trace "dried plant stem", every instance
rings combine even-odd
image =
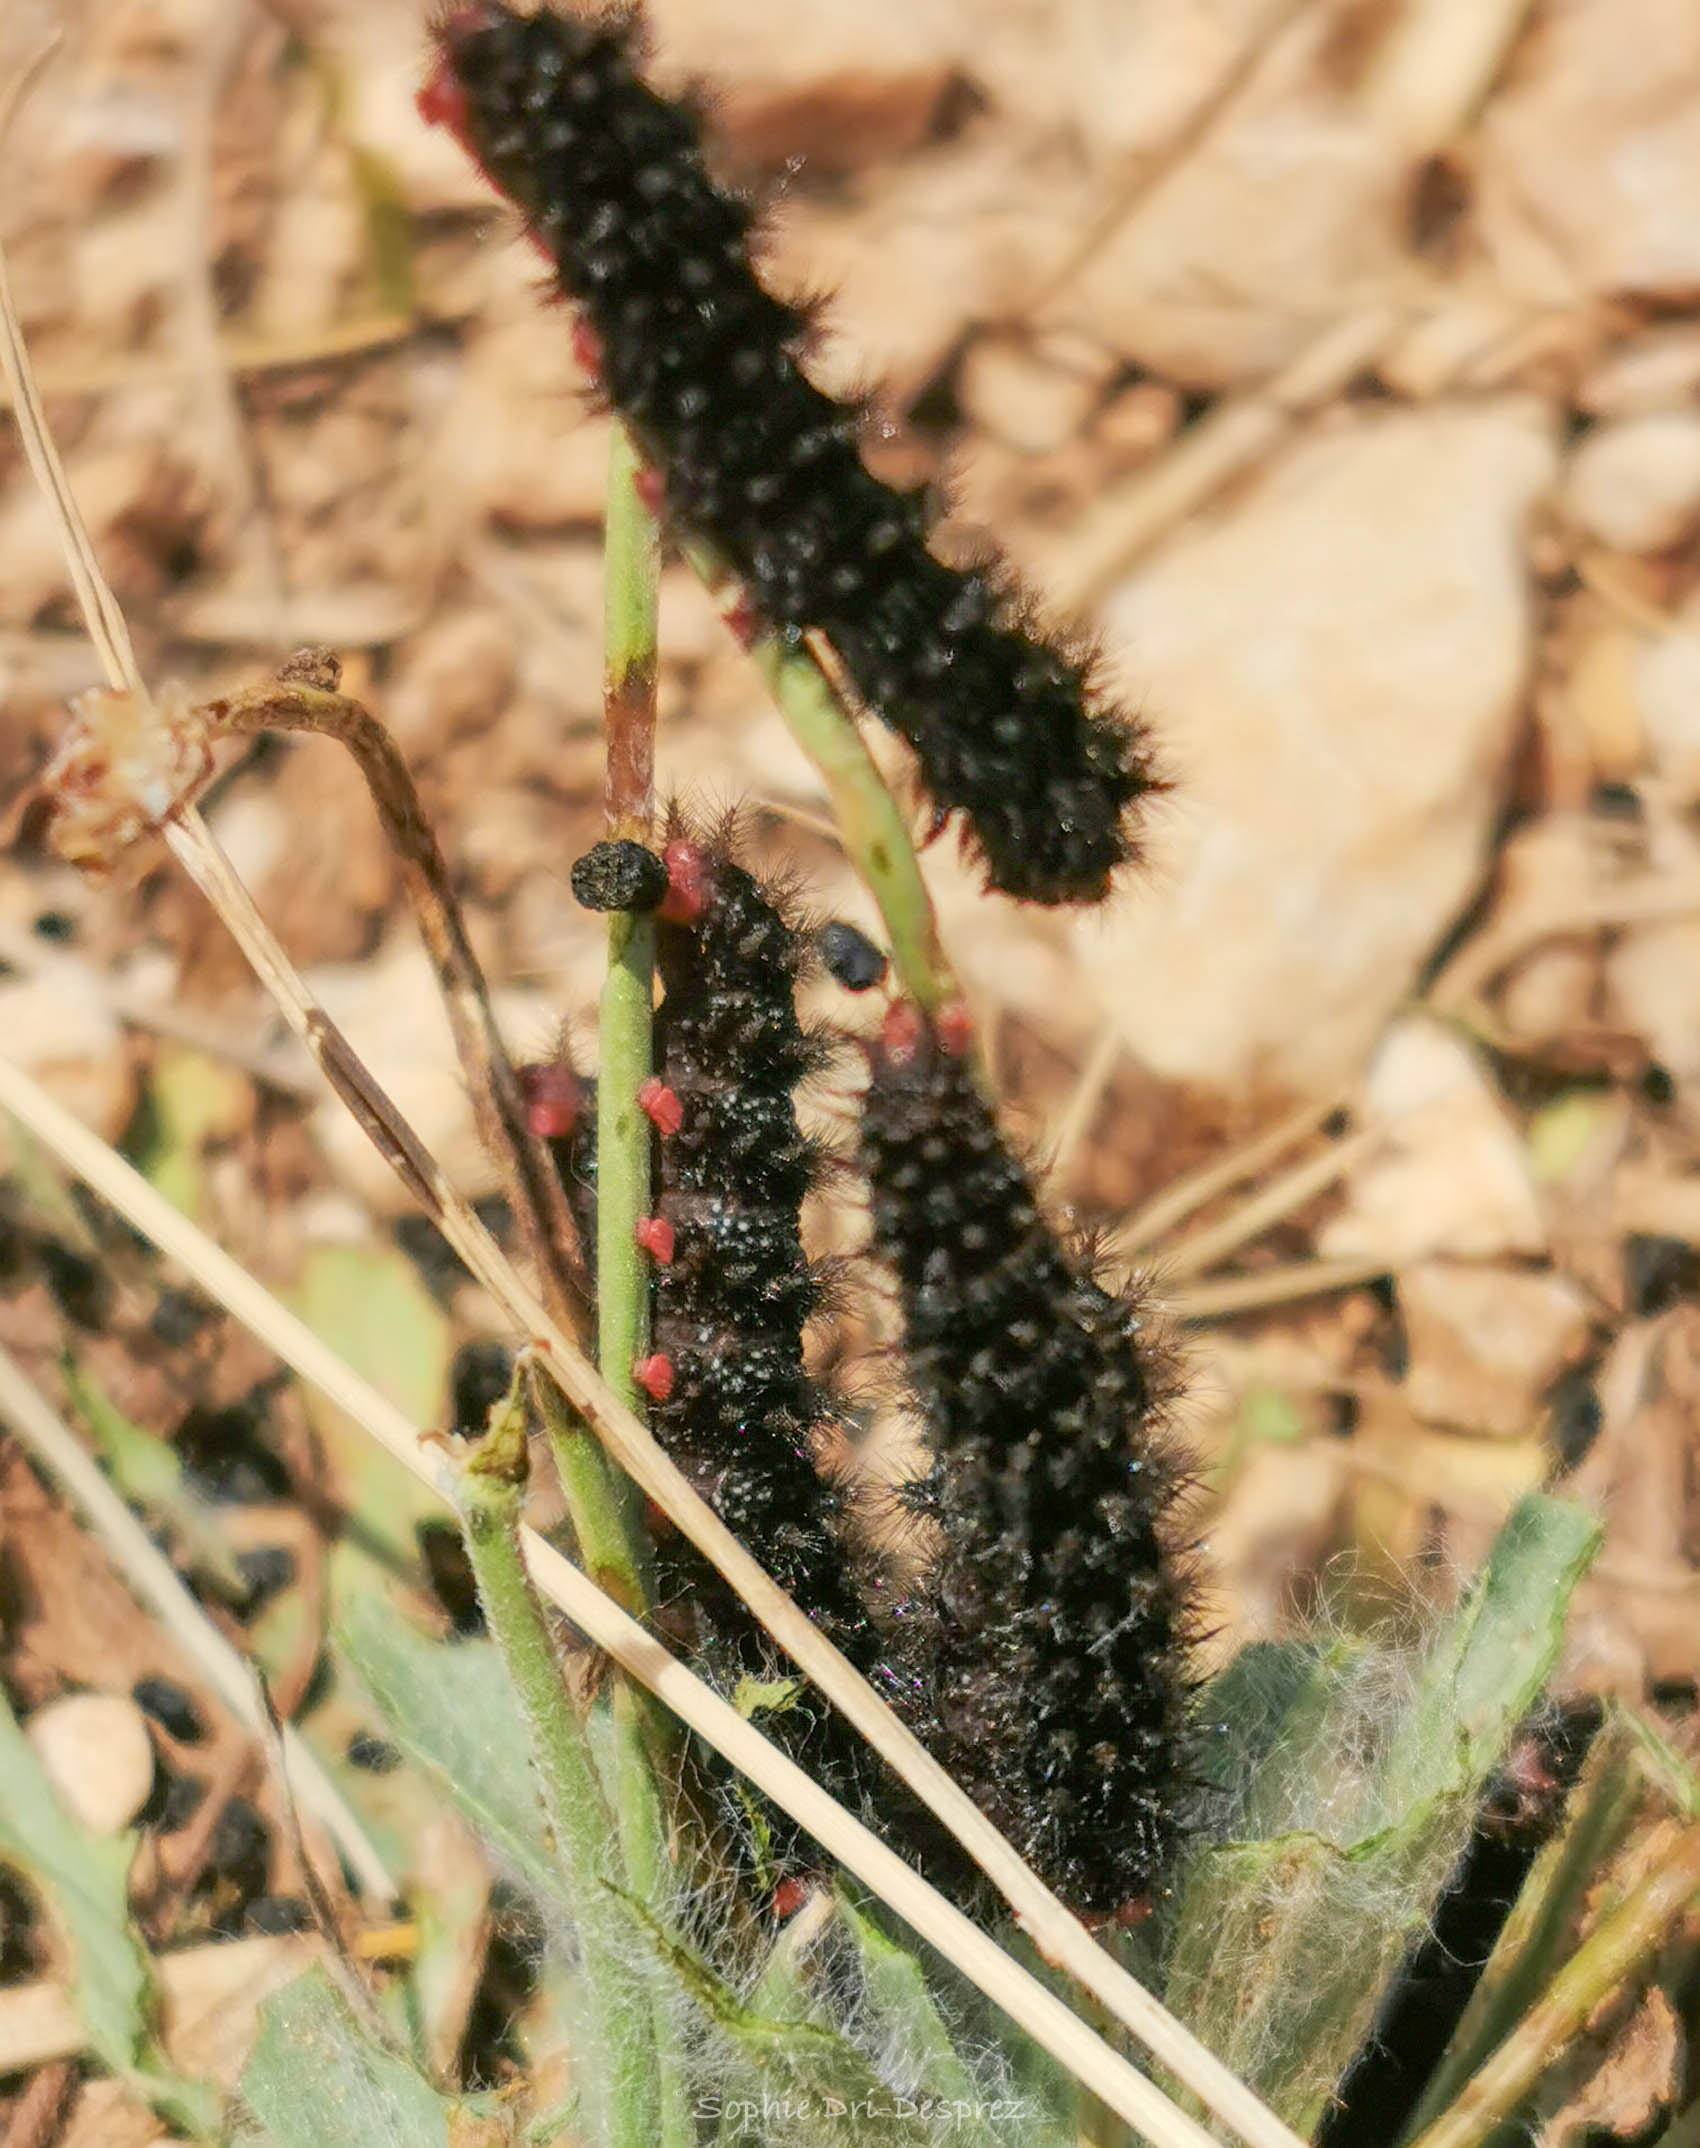
[[[1276,1305],[1352,1289],[1394,1272],[1397,1263],[1380,1256],[1345,1256],[1331,1260],[1309,1260],[1265,1269],[1162,1294],[1164,1303],[1175,1317],[1190,1324],[1228,1318]]]
[[[1395,304],[1373,304],[1328,325],[1291,361],[1267,381],[1225,400],[1181,436],[1161,459],[1105,492],[1069,533],[1046,578],[1056,603],[1066,612],[1085,616],[1174,527],[1278,446],[1306,414],[1335,395],[1355,374],[1374,364],[1407,323],[1410,310]]]
[[[589,1295],[570,1210],[547,1156],[528,1130],[518,1080],[493,1016],[486,984],[463,920],[448,869],[403,757],[385,728],[362,704],[335,692],[336,664],[327,652],[301,652],[277,680],[206,706],[212,727],[243,736],[278,730],[322,735],[342,743],[357,763],[402,873],[404,886],[441,991],[484,1146],[496,1165],[528,1255],[559,1318],[572,1319]]]
[[[1344,1094],[1324,1101],[1306,1103],[1227,1155],[1163,1188],[1115,1232],[1104,1249],[1107,1259],[1124,1263],[1166,1240],[1191,1215],[1238,1184],[1260,1174],[1349,1101]]]
[[[873,895],[889,935],[894,966],[906,993],[925,1009],[935,1010],[960,995],[938,937],[936,921],[905,822],[850,713],[816,656],[803,641],[751,630],[740,587],[712,548],[698,540],[683,543],[683,553],[715,600],[733,632],[746,644],[789,728],[820,773],[830,796],[844,849]]]
[[[52,1408],[10,1353],[0,1344],[0,1417],[96,1531],[136,1596],[151,1609],[234,1717],[257,1734],[265,1731],[265,1714],[251,1668],[210,1622],[182,1580],[76,1436]],[[398,1887],[359,1821],[292,1726],[282,1730],[283,1757],[289,1785],[300,1805],[314,1816],[348,1864],[368,1901],[387,1904],[398,1896]]]
[[[1071,2012],[683,1665],[553,1547],[527,1530],[521,1534],[528,1567],[540,1592],[862,1880],[1079,2079],[1159,2148],[1204,2148],[1209,2137]],[[76,1173],[276,1353],[446,1501],[454,1502],[454,1467],[438,1445],[422,1441],[408,1420],[126,1163],[11,1062],[0,1056],[0,1109],[10,1110]],[[1023,1920],[1042,1952],[1104,1995],[1106,2006],[1172,2071],[1254,2148],[1299,2148],[1295,2135],[1107,1956],[1002,1845],[1003,1859],[1022,1874]],[[1000,1839],[970,1805],[974,1832]],[[946,1778],[949,1803],[968,1803]]]
[[[421,320],[410,314],[376,311],[352,316],[310,333],[271,335],[224,329],[217,336],[217,357],[222,370],[233,376],[296,369],[309,364],[360,355],[409,339],[421,327]],[[48,397],[94,397],[129,388],[180,382],[191,372],[191,359],[180,347],[139,352],[123,351],[96,358],[68,358],[43,368],[42,393]],[[10,387],[0,383],[0,408],[9,407],[13,399]]]
[[[1087,227],[1063,257],[1027,295],[1015,313],[1023,323],[1037,323],[1124,226],[1139,206],[1204,143],[1216,124],[1265,61],[1272,46],[1301,15],[1314,5],[1314,0],[1282,0],[1270,17],[1257,25],[1236,56],[1185,123],[1157,152],[1139,158],[1125,177],[1106,188],[1103,202]]]
[[[1543,1997],[1470,2080],[1447,2111],[1418,2136],[1410,2148],[1475,2148],[1531,2091],[1605,1998],[1622,1987],[1659,1948],[1674,1922],[1700,1897],[1700,1826],[1680,1831],[1661,1861],[1621,1907],[1600,1924],[1556,1976]]]
[[[577,1912],[591,2031],[582,2061],[600,2092],[607,2137],[618,2148],[651,2148],[657,2120],[657,2072],[650,1997],[626,1962],[619,1903],[632,1883],[583,1724],[572,1706],[545,1614],[526,1573],[519,1540],[528,1456],[523,1371],[491,1414],[489,1428],[460,1473],[457,1501],[464,1541],[492,1639],[503,1659],[526,1725],[528,1744],[553,1842]]]
[[[1198,1276],[1323,1193],[1358,1162],[1384,1144],[1385,1130],[1372,1126],[1348,1135],[1260,1186],[1219,1221],[1196,1232],[1171,1249],[1165,1260],[1166,1271],[1182,1279]]]

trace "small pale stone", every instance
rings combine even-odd
[[[1643,1042],[1652,1059],[1680,1083],[1700,1081],[1700,919],[1684,917],[1640,925],[1626,932],[1612,951],[1606,968],[1612,1023]]]
[[[1168,383],[1150,379],[1136,382],[1114,397],[1099,414],[1094,431],[1095,442],[1122,464],[1145,461],[1174,437],[1180,426],[1182,407],[1180,393]]]
[[[1546,1230],[1524,1149],[1476,1054],[1450,1029],[1431,1019],[1413,1017],[1393,1024],[1374,1056],[1365,1088],[1364,1122],[1384,1130],[1387,1142],[1350,1175],[1345,1209],[1319,1235],[1318,1249],[1325,1258],[1369,1256],[1399,1267],[1430,1254],[1479,1259],[1544,1251]]]
[[[842,170],[898,156],[922,139],[956,71],[957,18],[945,0],[792,0],[783,13],[783,34],[775,34],[776,18],[742,0],[653,0],[648,11],[658,50],[655,78],[665,86],[709,78],[716,86],[715,137],[739,161],[774,167],[798,156],[814,170]]]
[[[1045,454],[1074,437],[1084,427],[1097,394],[1092,380],[1049,362],[1018,337],[993,335],[977,340],[964,358],[958,387],[962,408],[972,422],[1024,454]]]
[[[141,1711],[127,1696],[87,1691],[67,1696],[38,1709],[26,1724],[26,1733],[56,1790],[79,1821],[92,1832],[106,1836],[119,1834],[134,1818],[148,1797],[154,1774],[154,1749]]]
[[[1580,530],[1612,550],[1633,553],[1661,550],[1679,540],[1700,514],[1700,413],[1672,411],[1628,419],[1599,428],[1582,442],[1567,470],[1563,497],[1571,519]]]
[[[1104,1016],[1151,1069],[1218,1088],[1260,1078],[1275,1086],[1321,1090],[1360,1062],[1440,936],[1479,883],[1523,699],[1530,649],[1523,519],[1553,470],[1548,414],[1520,397],[1472,405],[1350,417],[1289,449],[1216,515],[1176,534],[1103,605],[1103,623],[1133,703],[1149,713],[1177,779],[1177,796],[1148,819],[1150,871],[1102,914],[1070,923]]]
[[[1582,379],[1576,394],[1577,407],[1598,417],[1618,417],[1677,408],[1700,395],[1700,324],[1683,322],[1657,325],[1626,344],[1612,347]]]
[[[1431,1261],[1403,1269],[1398,1280],[1399,1303],[1409,1343],[1410,1367],[1404,1390],[1414,1412],[1428,1421],[1511,1438],[1528,1432],[1535,1423],[1541,1393],[1586,1344],[1589,1331],[1588,1305],[1578,1286],[1559,1274],[1524,1274],[1506,1267]]]
[[[1565,687],[1569,705],[1586,742],[1591,773],[1597,782],[1630,782],[1642,767],[1646,746],[1637,686],[1637,663],[1646,638],[1615,618],[1596,620],[1577,645]]]
[[[1550,298],[1569,308],[1606,294],[1689,293],[1700,278],[1700,124],[1696,123],[1700,70],[1700,15],[1689,0],[1589,0],[1543,9],[1539,34],[1524,39],[1502,86],[1488,101],[1472,150],[1481,237],[1495,263],[1496,282],[1517,297]]]
[[[1579,1033],[1590,1025],[1599,979],[1599,953],[1589,936],[1571,940],[1556,940],[1539,947],[1510,973],[1499,995],[1498,1012],[1510,1037],[1528,1046],[1540,1046]]]
[[[0,980],[0,1029],[8,1051],[78,1117],[93,1125],[109,1140],[117,1140],[134,1111],[136,1095],[134,1075],[105,981],[80,957],[46,958],[34,973]]]
[[[1654,765],[1682,806],[1700,802],[1700,606],[1689,606],[1677,631],[1639,640],[1634,670],[1634,687],[1638,711]]]

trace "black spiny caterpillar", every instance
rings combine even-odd
[[[657,1019],[657,1076],[640,1097],[658,1131],[658,1214],[639,1229],[654,1260],[652,1354],[636,1370],[652,1399],[655,1434],[701,1496],[862,1674],[890,1692],[892,1669],[877,1613],[884,1597],[875,1558],[856,1541],[842,1488],[821,1470],[818,1449],[834,1427],[832,1402],[804,1365],[803,1329],[823,1303],[824,1277],[801,1246],[800,1205],[822,1170],[822,1149],[800,1129],[793,1094],[831,1052],[830,1041],[800,1023],[794,999],[799,976],[816,957],[817,939],[730,854],[729,833],[695,832],[675,813],[666,840],[667,893],[657,914],[657,959],[665,994]],[[785,1674],[764,1632],[708,1564],[675,1538],[658,1547],[662,1578],[690,1595],[704,1661],[721,1687]],[[885,1815],[908,1807],[861,1738],[833,1712],[805,1697],[762,1725],[854,1807],[867,1806],[875,1782]],[[938,1832],[918,1823],[907,1830],[919,1848]]]
[[[696,113],[651,91],[638,76],[639,39],[630,16],[587,22],[548,12],[527,18],[488,0],[452,10],[437,28],[441,64],[420,100],[425,115],[450,126],[496,187],[519,207],[587,329],[586,348],[611,401],[656,463],[676,526],[711,543],[742,580],[759,617],[783,632],[822,631],[864,702],[911,745],[940,817],[960,810],[996,889],[1044,903],[1100,900],[1130,849],[1130,809],[1153,785],[1134,726],[1091,700],[1086,666],[1029,630],[1000,570],[949,568],[929,552],[921,504],[887,488],[862,463],[859,409],[817,390],[798,366],[809,314],[766,291],[751,266],[752,209],[709,177]]]
[[[1080,1912],[1114,1913],[1150,1894],[1173,1864],[1187,1791],[1187,1577],[1166,1537],[1185,1466],[1157,1432],[1163,1398],[1138,1306],[1104,1292],[1058,1242],[975,1082],[962,1023],[945,1018],[933,1029],[910,1006],[894,1006],[872,1055],[861,1148],[872,1191],[875,1251],[898,1278],[909,1366],[935,1463],[911,1499],[938,1522],[939,1554],[921,1589],[934,1623],[915,1622],[932,1709],[916,1732],[1064,1901]]]

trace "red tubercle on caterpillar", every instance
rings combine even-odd
[[[935,1018],[935,1032],[941,1048],[952,1057],[968,1057],[973,1045],[973,1020],[966,1003],[959,1000],[944,1005]]]
[[[796,1914],[807,1900],[810,1892],[809,1883],[798,1877],[792,1876],[781,1879],[774,1887],[771,1899],[772,1912],[777,1921],[784,1922]]]
[[[950,1001],[930,1020],[915,1003],[899,999],[888,1006],[880,1026],[878,1050],[888,1064],[899,1069],[911,1065],[919,1055],[930,1037],[941,1052],[952,1058],[966,1058],[972,1052],[974,1037],[973,1018],[965,1001]]]
[[[760,617],[748,593],[742,590],[720,606],[723,621],[741,648],[748,650],[758,636],[761,626]]]
[[[583,314],[574,312],[570,339],[573,356],[583,372],[593,381],[600,381],[602,375],[603,349],[601,340],[592,324]]]
[[[657,910],[658,917],[668,923],[684,926],[694,925],[702,916],[709,900],[711,865],[709,854],[702,845],[689,838],[676,837],[665,844],[662,854],[668,873],[668,890]]]
[[[674,1369],[671,1361],[664,1353],[650,1353],[635,1362],[632,1368],[632,1378],[653,1403],[664,1403],[671,1395],[674,1382]]]
[[[562,1139],[571,1134],[581,1119],[585,1107],[586,1095],[584,1086],[572,1070],[556,1061],[523,1066],[516,1070],[525,1111],[527,1130],[537,1139]]]
[[[665,478],[660,468],[651,462],[643,462],[633,475],[633,488],[642,505],[651,516],[660,517],[665,506]]]
[[[485,27],[484,12],[476,7],[450,7],[433,26],[434,56],[429,74],[415,95],[415,108],[427,126],[443,126],[482,171],[483,165],[472,144],[466,93],[454,70],[454,49],[456,41]]]
[[[636,1098],[639,1107],[664,1138],[677,1134],[683,1122],[683,1107],[675,1091],[657,1076],[649,1076],[638,1087]]]
[[[637,1245],[659,1265],[665,1266],[672,1261],[675,1250],[675,1230],[671,1222],[660,1216],[639,1217],[634,1227],[634,1237]]]
[[[1148,1893],[1131,1897],[1110,1910],[1085,1910],[1076,1912],[1081,1923],[1095,1935],[1106,1932],[1126,1932],[1134,1930],[1147,1921],[1155,1909],[1155,1898]],[[1060,1969],[1064,1966],[1042,1947],[1039,1951],[1050,1966]]]
[[[897,1067],[909,1065],[920,1051],[927,1029],[926,1021],[920,1009],[910,1001],[895,1001],[888,1007],[882,1021],[879,1036],[879,1049],[888,1062]]]

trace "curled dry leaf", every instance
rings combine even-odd
[[[62,859],[95,874],[110,872],[123,852],[191,801],[213,771],[206,721],[183,689],[169,684],[153,699],[131,690],[96,686],[77,696],[72,703],[73,722],[39,782],[49,805],[51,846]]]

